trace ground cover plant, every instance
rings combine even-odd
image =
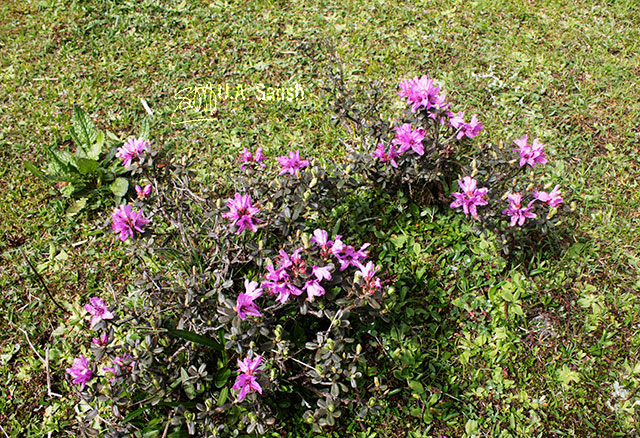
[[[549,193],[561,180],[562,197],[577,200],[575,215],[567,218],[568,235],[554,231],[533,251],[515,247],[505,256],[502,242],[475,234],[477,222],[452,211],[446,213],[406,200],[382,215],[377,202],[357,202],[331,213],[335,222],[358,205],[363,215],[353,242],[379,240],[377,263],[396,272],[390,293],[402,309],[380,327],[362,347],[380,352],[376,365],[367,370],[381,408],[380,417],[342,415],[336,434],[406,436],[629,436],[637,427],[637,251],[638,38],[637,7],[633,2],[539,2],[517,5],[494,1],[454,2],[447,7],[427,1],[419,18],[405,5],[380,6],[367,2],[314,5],[293,2],[271,10],[260,6],[146,1],[142,2],[4,2],[0,7],[3,104],[0,109],[2,209],[0,279],[2,286],[2,371],[7,377],[1,386],[0,425],[8,436],[77,435],[76,402],[64,369],[71,368],[87,333],[69,333],[70,326],[90,326],[84,304],[97,295],[113,306],[113,293],[129,290],[137,262],[112,232],[110,218],[84,209],[76,214],[58,188],[35,179],[22,164],[26,160],[45,170],[47,146],[74,150],[69,133],[74,104],[83,108],[100,130],[113,132],[122,140],[138,135],[142,118],[151,117],[140,102],[141,96],[151,106],[153,139],[170,153],[204,164],[194,167],[196,185],[230,190],[233,180],[226,176],[245,146],[253,153],[259,145],[272,158],[300,148],[303,157],[321,164],[340,160],[361,143],[350,126],[330,124],[331,97],[316,89],[317,71],[305,56],[293,53],[300,42],[321,37],[332,41],[345,65],[346,84],[363,86],[377,79],[392,103],[397,80],[426,73],[440,80],[458,111],[478,115],[485,128],[473,143],[493,145],[523,137],[540,138],[553,161],[541,167],[551,185],[535,189]],[[182,123],[177,90],[200,84],[291,85],[298,82],[307,94],[298,101],[224,98],[207,114],[208,122]],[[272,433],[308,435],[304,422],[291,420]],[[387,108],[389,118],[403,110],[400,102]],[[459,191],[456,180],[444,195]],[[163,429],[169,416],[158,421]]]

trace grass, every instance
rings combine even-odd
[[[100,127],[124,136],[136,131],[145,114],[140,97],[152,106],[154,140],[168,149],[198,159],[201,184],[225,183],[224,175],[243,146],[261,145],[269,155],[296,147],[321,159],[343,154],[344,142],[353,141],[348,131],[331,124],[329,98],[319,90],[320,71],[296,49],[300,43],[329,39],[343,60],[348,81],[359,86],[381,79],[392,101],[397,80],[425,73],[440,79],[456,107],[479,115],[486,128],[479,142],[511,141],[524,133],[543,139],[553,160],[548,169],[577,202],[577,217],[568,222],[565,247],[530,254],[511,267],[524,317],[495,307],[504,301],[506,282],[486,282],[486,275],[497,278],[504,272],[489,265],[504,262],[489,246],[479,251],[480,242],[453,215],[433,228],[413,226],[425,221],[411,217],[394,232],[407,235],[421,246],[404,261],[434,275],[428,290],[407,290],[407,299],[417,309],[428,307],[424,297],[431,297],[443,308],[444,326],[421,327],[415,314],[383,338],[404,363],[405,374],[389,378],[383,420],[373,420],[372,431],[405,435],[496,436],[629,436],[640,424],[635,408],[639,386],[639,221],[640,16],[636,2],[488,1],[424,2],[420,8],[396,2],[254,2],[241,6],[231,2],[125,1],[9,1],[0,4],[0,114],[1,308],[1,372],[7,376],[1,387],[0,424],[9,436],[38,436],[72,427],[74,399],[63,372],[76,353],[72,334],[62,329],[73,326],[74,312],[61,312],[46,295],[24,257],[41,266],[41,273],[57,301],[70,308],[113,285],[114,291],[123,290],[135,271],[122,260],[122,251],[111,235],[104,212],[86,212],[68,218],[68,203],[56,189],[33,178],[20,164],[26,159],[43,164],[45,146],[65,143],[73,104],[82,105]],[[208,122],[176,124],[187,116],[178,110],[180,89],[207,84],[251,87],[301,84],[306,98],[293,102],[232,99],[221,101]],[[53,390],[64,397],[47,396],[46,370],[28,342],[43,358],[48,348]],[[628,389],[628,399],[612,396],[614,381]],[[410,401],[389,393],[400,387]],[[486,301],[489,295],[496,297],[492,308]],[[407,242],[395,250],[410,251]]]

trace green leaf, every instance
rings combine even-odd
[[[210,347],[216,350],[221,351],[225,348],[218,342],[212,339],[205,336],[200,335],[190,331],[177,329],[167,329],[168,333],[172,336],[181,338],[188,341]]]
[[[85,175],[93,173],[97,170],[98,166],[98,162],[96,160],[85,158],[77,158],[77,168],[79,172]]]
[[[215,383],[216,387],[220,388],[224,386],[229,378],[231,374],[231,370],[227,368],[226,368],[219,370],[216,374],[216,379]]]
[[[48,175],[47,175],[39,169],[33,164],[30,162],[26,161],[23,163],[24,167],[38,178],[44,181],[49,181],[50,179]]]
[[[69,218],[77,214],[85,208],[87,202],[87,198],[81,198],[76,201],[67,209],[66,214]]]
[[[144,411],[149,409],[148,405],[147,407],[143,407],[136,410],[131,413],[123,419],[123,422],[126,423],[137,417],[143,413]]]
[[[70,133],[76,142],[78,147],[87,150],[97,141],[97,136],[98,132],[90,118],[87,115],[79,106],[74,106],[74,110],[72,118],[72,125],[70,129]]]
[[[110,185],[110,189],[114,195],[121,198],[125,196],[129,188],[129,184],[127,179],[123,178],[116,178],[112,184]]]
[[[221,389],[218,399],[217,404],[219,406],[223,406],[226,401],[228,397],[229,389],[226,387],[225,387]]]
[[[89,159],[98,161],[101,153],[102,153],[103,147],[105,143],[105,137],[103,131],[98,131],[97,136],[95,143],[89,148],[87,152],[87,156]]]

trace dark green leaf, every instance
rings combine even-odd
[[[181,338],[188,341],[210,347],[216,350],[222,351],[223,347],[220,343],[212,339],[186,330],[174,329],[167,329],[168,333],[172,336]]]

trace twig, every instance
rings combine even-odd
[[[44,281],[44,280],[33,265],[22,249],[20,250],[27,263],[31,268],[45,291],[56,306],[64,312],[66,313],[68,311],[62,307],[56,300]]]
[[[174,411],[171,411],[167,422],[164,429],[162,436],[162,438],[166,438],[171,420],[174,414]]]
[[[0,423],[0,431],[1,429],[6,438],[10,438],[4,429],[1,425]]]
[[[31,342],[29,337],[26,331],[21,328],[22,327],[17,327],[25,336],[29,345],[34,352],[43,363],[45,362],[45,360],[37,351]]]
[[[45,353],[45,359],[46,357],[45,366],[46,370],[47,386],[48,397],[54,396],[61,397],[63,396],[60,394],[55,393],[51,391],[51,382],[49,366],[49,348],[46,348]]]

